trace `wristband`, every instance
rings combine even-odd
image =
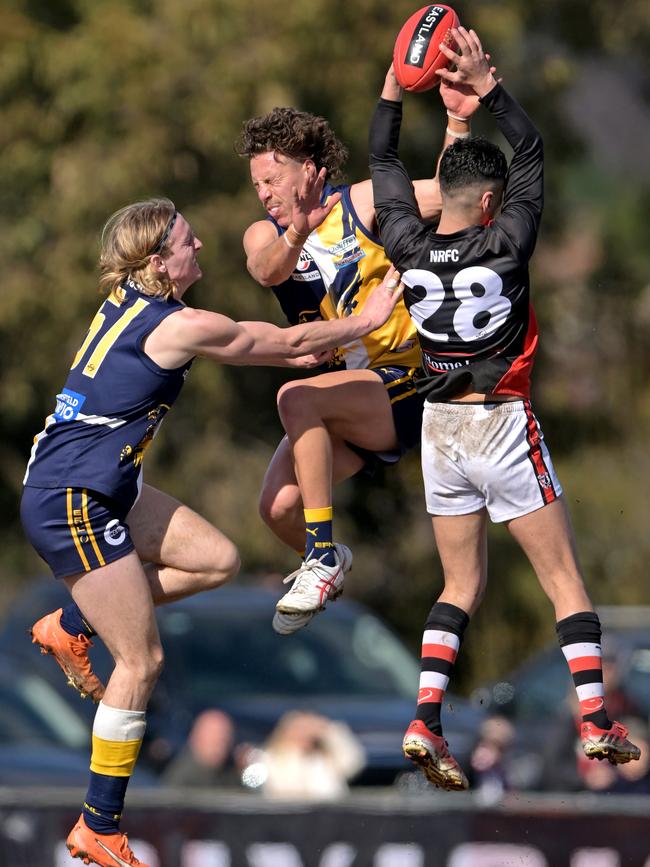
[[[292,249],[299,249],[303,247],[310,234],[302,234],[297,232],[292,224],[290,224],[282,236],[288,247]]]
[[[454,131],[447,127],[446,131],[446,135],[450,136],[457,139],[467,139],[471,137],[470,132],[465,132],[461,133]]]
[[[448,111],[447,110],[447,115],[448,117],[457,121],[469,124],[470,122],[470,118],[468,117],[462,117],[454,114]]]

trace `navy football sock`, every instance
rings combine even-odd
[[[336,565],[335,552],[332,537],[333,533],[332,524],[333,510],[331,506],[323,508],[304,510],[306,529],[306,539],[305,560],[316,559],[325,565],[332,566]]]
[[[76,603],[73,602],[63,608],[60,620],[61,627],[69,634],[75,636],[82,634],[89,638],[95,636],[96,632],[92,627],[84,618]]]

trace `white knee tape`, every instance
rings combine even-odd
[[[100,702],[95,715],[93,727],[93,734],[103,740],[117,742],[133,741],[142,739],[146,728],[145,711],[138,711],[124,710],[110,707]]]

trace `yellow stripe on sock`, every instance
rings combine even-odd
[[[333,506],[314,509],[304,509],[304,515],[306,523],[311,523],[323,521],[331,521],[333,517]]]
[[[92,739],[92,752],[90,768],[93,772],[109,776],[120,777],[128,777],[132,775],[142,743],[142,739],[118,742],[105,740],[93,734]]]

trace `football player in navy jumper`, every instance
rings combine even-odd
[[[126,206],[109,219],[102,236],[100,287],[107,296],[86,333],[43,431],[35,437],[21,504],[21,516],[27,537],[55,574],[66,583],[74,602],[44,617],[32,627],[33,640],[59,663],[73,685],[99,702],[93,727],[90,784],[82,813],[66,843],[73,856],[102,865],[139,864],[118,827],[126,790],[143,739],[146,705],[164,661],[153,610],[154,606],[221,585],[239,571],[239,555],[233,543],[205,520],[172,497],[142,483],[142,462],[147,449],[178,395],[196,355],[224,363],[314,366],[339,342],[359,338],[386,322],[401,294],[392,268],[359,314],[344,319],[279,328],[264,322],[236,322],[218,313],[188,307],[183,295],[202,275],[197,258],[202,245],[187,221],[168,199],[155,199]],[[92,671],[87,653],[92,635],[98,634],[114,657],[115,667],[105,689]]]
[[[537,327],[529,299],[528,263],[535,246],[543,205],[543,148],[541,136],[519,104],[494,77],[476,32],[452,28],[461,56],[440,45],[456,69],[438,71],[446,87],[472,90],[493,116],[513,151],[509,168],[503,151],[488,141],[461,135],[444,153],[438,169],[443,211],[435,227],[421,220],[410,179],[397,155],[402,110],[401,95],[384,90],[375,112],[370,135],[371,173],[380,234],[389,257],[402,275],[405,303],[419,333],[425,376],[417,386],[426,395],[422,433],[422,464],[426,500],[444,573],[444,588],[427,619],[423,639],[420,685],[416,715],[404,738],[404,753],[422,766],[429,780],[444,789],[466,789],[468,781],[443,739],[440,717],[441,704],[465,629],[484,592],[487,578],[487,519],[504,522],[527,556],[554,608],[560,644],[571,671],[582,711],[581,738],[585,754],[619,764],[639,757],[639,749],[628,740],[626,728],[608,718],[604,703],[599,620],[589,601],[576,558],[574,540],[566,505],[529,398],[530,374],[538,340]]]

